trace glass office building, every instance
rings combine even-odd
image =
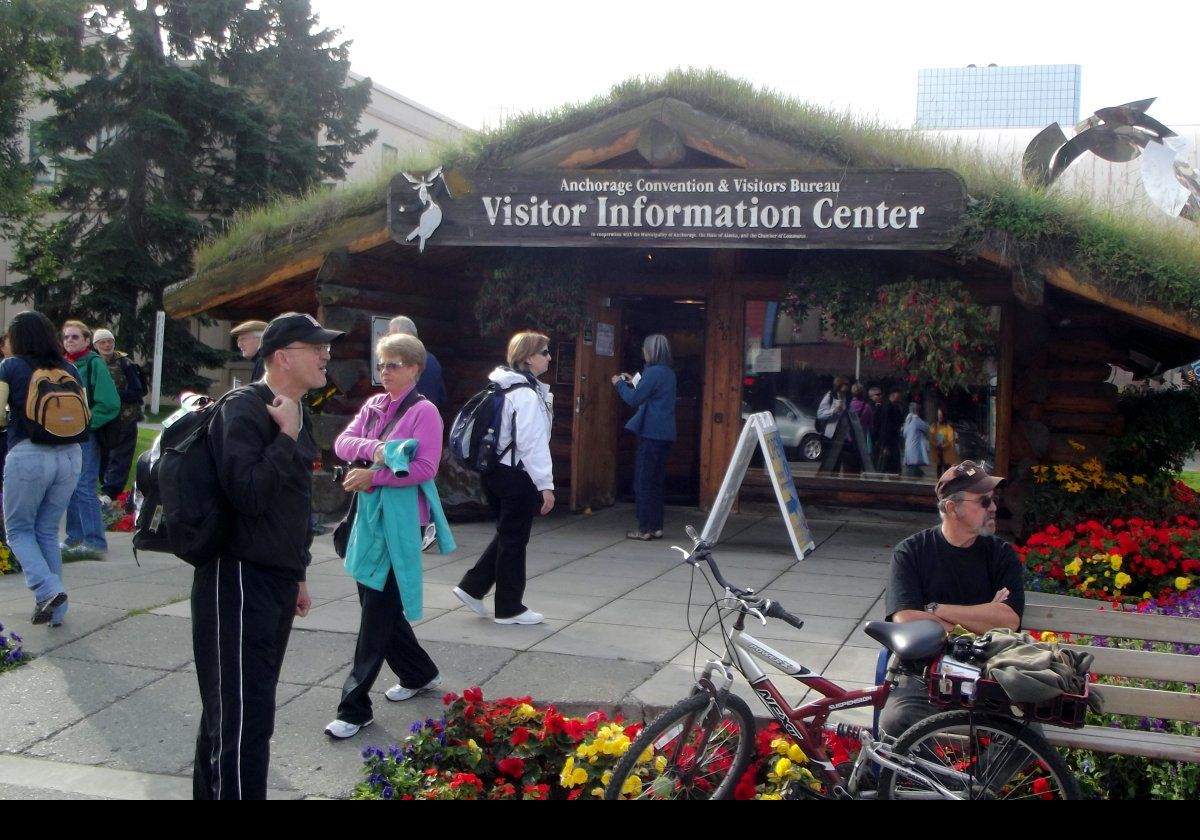
[[[1081,65],[1063,64],[1000,67],[996,65],[918,70],[918,97],[916,127],[920,129],[952,129],[1044,127],[1056,121],[1066,127],[1079,121]]]

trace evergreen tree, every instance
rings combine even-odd
[[[306,0],[160,0],[156,3],[116,0],[97,6],[72,70],[85,76],[80,83],[49,92],[57,113],[40,126],[40,143],[58,165],[61,178],[50,199],[63,218],[48,217],[23,229],[16,268],[29,276],[5,292],[11,297],[33,301],[57,322],[69,316],[114,327],[119,347],[147,359],[152,352],[154,313],[161,308],[165,288],[189,276],[194,246],[236,210],[343,175],[347,158],[371,140],[355,128],[370,91],[359,85],[343,91],[348,64],[343,47],[329,47],[336,33],[312,32],[315,22]],[[170,387],[204,387],[198,368],[221,365],[230,354],[199,344],[186,322],[168,321],[164,354],[164,382]],[[329,143],[317,142],[323,127]]]
[[[82,16],[86,3],[81,0],[0,0],[0,233],[8,235],[28,217],[37,160],[27,161],[23,141],[27,126],[24,114],[42,82],[57,76],[73,46],[77,44],[82,30]]]

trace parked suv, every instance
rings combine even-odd
[[[791,456],[797,456],[800,460],[819,461],[824,453],[825,439],[816,429],[814,417],[804,412],[789,399],[784,397],[775,397],[774,402],[774,420],[783,442],[786,452]],[[742,403],[742,419],[747,419],[752,413],[747,405]]]

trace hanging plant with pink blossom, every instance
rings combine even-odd
[[[483,335],[506,337],[519,330],[534,329],[560,341],[578,336],[586,317],[586,295],[592,272],[589,266],[580,259],[558,255],[546,256],[536,253],[521,253],[507,258],[493,268],[482,283],[475,303],[474,312]]]
[[[906,373],[911,384],[936,387],[944,392],[986,384],[988,379],[987,360],[996,354],[996,330],[988,307],[974,303],[961,281],[950,279],[892,279],[878,262],[862,258],[806,256],[791,270],[782,309],[799,326],[812,311],[818,313],[824,327],[880,361],[887,361]]]

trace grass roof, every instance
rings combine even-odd
[[[470,135],[457,144],[401,161],[366,182],[288,199],[236,216],[225,233],[203,244],[195,254],[195,277],[250,256],[257,259],[300,240],[309,240],[339,221],[385,209],[388,181],[401,170],[426,169],[438,164],[469,171],[503,165],[511,157],[611,116],[663,97],[677,98],[706,113],[738,123],[751,132],[808,150],[851,167],[951,168],[963,177],[971,197],[959,250],[974,255],[986,246],[1025,266],[1044,259],[1072,269],[1083,280],[1134,303],[1152,303],[1200,321],[1200,231],[1190,223],[1166,217],[1148,218],[1129,211],[1112,210],[1058,189],[1043,190],[1024,185],[1013,161],[993,158],[972,145],[889,128],[871,119],[821,108],[712,70],[674,70],[661,77],[630,79],[590,101],[517,117],[498,129]]]

